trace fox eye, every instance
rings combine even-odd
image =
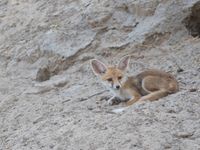
[[[123,78],[120,76],[119,75],[118,80],[121,80]]]
[[[112,82],[112,78],[108,78],[107,81]]]

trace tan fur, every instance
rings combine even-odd
[[[148,100],[153,101],[158,100],[158,99],[168,95],[176,92],[179,90],[178,83],[174,77],[170,74],[160,70],[147,70],[142,72],[135,76],[128,77],[125,81],[123,80],[125,75],[125,71],[124,67],[123,70],[118,67],[107,67],[109,68],[105,68],[105,73],[101,75],[101,79],[106,82],[110,83],[112,88],[116,85],[120,85],[120,89],[116,90],[114,88],[114,92],[118,93],[118,96],[123,97],[127,97],[123,95],[126,93],[131,97],[126,103],[128,106],[140,100]],[[129,58],[127,58],[127,62],[123,57],[123,64],[121,64],[121,66],[126,65],[128,66]]]
[[[152,101],[160,99],[159,98],[167,96],[169,94],[177,92],[179,88],[176,79],[171,75],[170,74],[163,71],[157,70],[149,70],[142,72],[135,76],[129,77],[127,81],[124,83],[123,88],[131,90],[133,97],[133,98],[128,101],[127,104],[127,105],[131,105],[135,102],[139,100],[148,100]]]

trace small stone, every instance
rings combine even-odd
[[[198,90],[196,88],[192,88],[188,91],[192,92],[196,92]]]
[[[181,68],[178,68],[177,71],[179,73],[185,71]]]
[[[93,110],[93,108],[89,106],[86,108],[89,110]]]
[[[48,68],[39,68],[39,69],[36,76],[36,81],[42,82],[43,81],[49,80],[50,78],[50,72]]]
[[[194,133],[182,132],[178,132],[180,133],[176,133],[175,136],[179,138],[188,138],[194,135],[192,134]]]

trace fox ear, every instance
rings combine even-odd
[[[128,67],[130,59],[130,58],[129,54],[128,56],[124,56],[120,61],[118,65],[118,69],[121,69],[119,70],[125,71]]]
[[[107,69],[105,65],[101,62],[95,59],[94,59],[90,61],[91,66],[93,71],[95,75],[103,75],[106,71]]]

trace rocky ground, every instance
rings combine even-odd
[[[51,149],[60,150],[159,150],[167,149],[176,150],[200,150],[200,37],[200,0],[156,0],[122,0],[61,0],[57,1],[51,0],[0,0],[0,6],[0,135],[0,150],[18,150],[41,149],[47,150]],[[112,109],[121,107],[120,105],[108,106],[106,97],[112,96],[105,90],[93,73],[89,65],[89,59],[97,58],[107,63],[115,64],[123,56],[128,54],[133,55],[130,65],[129,74],[136,74],[146,68],[155,68],[164,70],[173,74],[179,82],[180,91],[154,102],[144,102],[136,103],[121,114],[111,113]]]

